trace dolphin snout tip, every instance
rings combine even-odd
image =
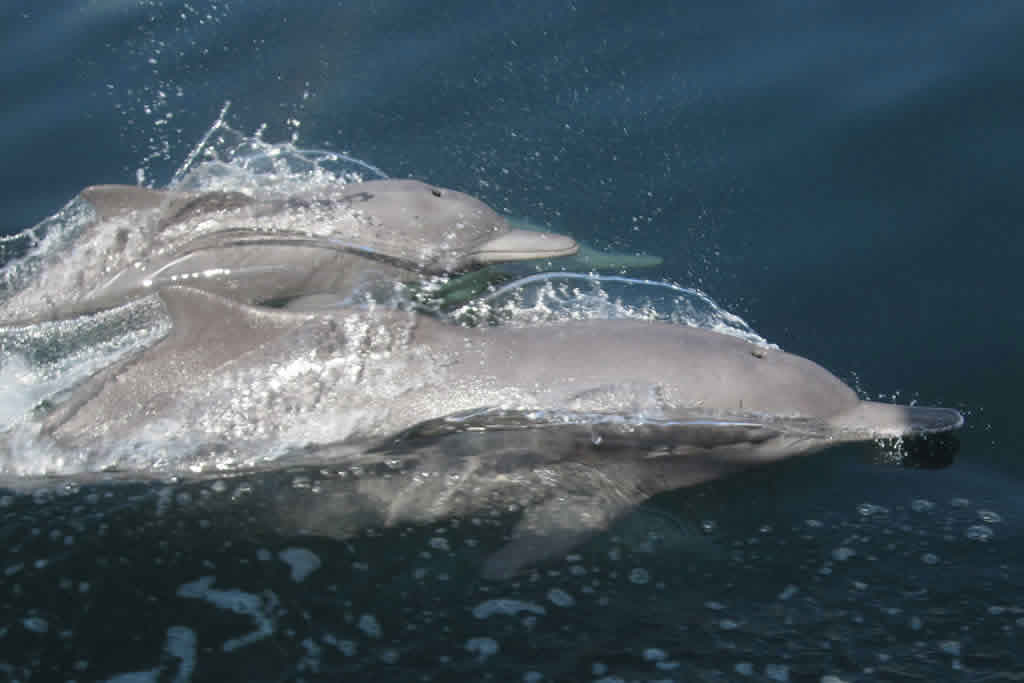
[[[514,229],[488,241],[473,252],[474,261],[482,264],[549,258],[573,255],[579,250],[579,244],[571,237],[553,233]]]

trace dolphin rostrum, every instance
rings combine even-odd
[[[239,192],[186,193],[116,185],[93,186],[81,191],[81,197],[95,210],[97,221],[83,237],[87,244],[72,250],[90,253],[84,262],[53,264],[57,268],[79,268],[71,279],[79,296],[72,302],[56,304],[40,318],[60,318],[115,307],[168,285],[181,284],[217,293],[248,304],[273,303],[280,305],[309,296],[331,295],[339,300],[376,286],[390,292],[396,282],[421,280],[424,276],[465,272],[500,262],[562,257],[576,253],[579,245],[567,236],[515,228],[484,203],[469,195],[411,180],[377,180],[350,184],[314,195],[260,200]]]

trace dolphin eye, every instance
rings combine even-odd
[[[431,188],[431,193],[436,197],[441,197],[442,193],[440,189],[435,188]]]

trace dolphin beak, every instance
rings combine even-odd
[[[568,256],[575,254],[579,249],[579,245],[573,238],[559,234],[515,229],[483,244],[470,255],[470,260],[478,264],[486,264]]]

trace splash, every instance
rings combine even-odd
[[[725,310],[702,291],[671,283],[613,275],[602,275],[591,273],[555,272],[530,275],[505,284],[455,310],[452,314],[457,321],[469,322],[496,318],[508,324],[525,325],[566,320],[601,319],[620,319],[657,320],[709,329],[734,336],[767,348],[778,348],[759,335],[740,317]]]
[[[270,198],[284,198],[298,193],[315,194],[317,190],[335,188],[340,184],[389,178],[385,172],[373,165],[344,153],[320,149],[299,148],[293,142],[269,143],[262,139],[263,127],[250,137],[230,127],[225,120],[231,104],[227,101],[212,126],[190,152],[181,166],[174,174],[168,187],[173,190],[203,192],[216,191],[239,191]]]
[[[155,296],[104,313],[55,322],[0,326],[0,404],[0,475],[94,473],[111,467],[158,472],[232,471],[280,461],[305,443],[334,441],[372,426],[377,417],[360,411],[344,393],[348,357],[327,354],[313,345],[293,362],[223,386],[184,387],[181,402],[197,401],[222,407],[204,431],[185,415],[154,425],[135,439],[113,445],[105,453],[88,455],[59,453],[39,438],[35,416],[44,412],[69,389],[101,368],[142,349],[166,335],[170,324]],[[561,272],[532,274],[489,289],[457,309],[441,314],[456,324],[530,325],[540,322],[602,318],[654,320],[713,329],[763,345],[768,343],[739,317],[727,312],[701,291],[671,283],[612,275]],[[23,320],[90,289],[87,269],[97,270],[107,279],[131,262],[131,254],[147,246],[142,231],[128,220],[98,222],[89,203],[76,198],[48,219],[0,243],[0,320]],[[263,128],[248,136],[227,123],[228,102],[214,123],[193,147],[173,175],[167,189],[188,192],[232,191],[269,199],[337,190],[339,185],[389,177],[381,168],[341,152],[300,147],[295,140],[273,143],[263,140]],[[384,396],[415,390],[411,373],[396,365],[391,373],[376,378],[375,391]],[[238,431],[248,447],[240,450],[203,442],[203,436],[216,432],[230,435]],[[106,248],[126,239],[125,263],[98,264]],[[404,308],[414,301],[397,286],[392,300],[364,304]],[[275,413],[280,424],[253,419],[258,410]],[[423,288],[443,288],[449,280],[438,277]]]

